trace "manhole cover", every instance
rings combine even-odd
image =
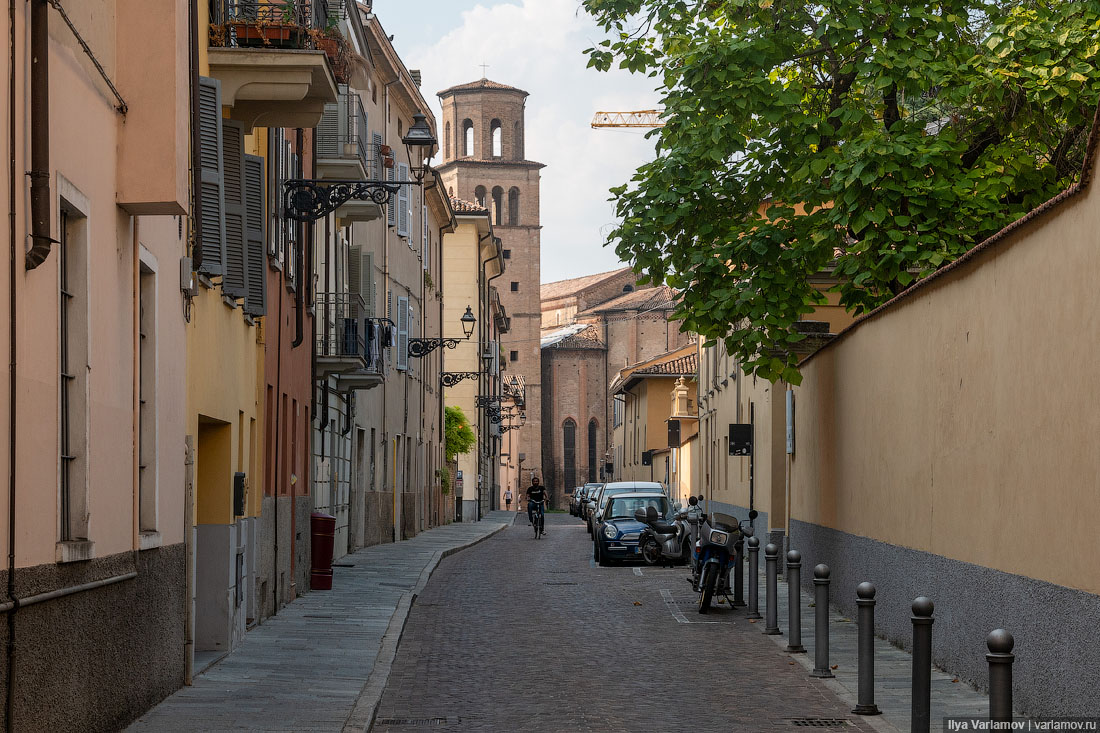
[[[553,582],[544,582],[544,585],[557,586],[573,586],[578,584],[576,582],[560,581]]]
[[[448,718],[377,718],[374,725],[405,726],[432,726],[443,725],[448,722]]]
[[[793,718],[788,720],[793,726],[798,727],[831,728],[849,727],[850,723],[849,719],[827,718]]]

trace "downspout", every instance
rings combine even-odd
[[[487,338],[489,330],[488,318],[490,285],[492,281],[503,275],[505,269],[500,248],[498,245],[495,258],[499,260],[500,266],[498,274],[488,278],[485,277],[485,267],[493,258],[481,262],[481,275],[485,283],[484,303],[481,321],[484,332],[481,343],[488,347]],[[478,416],[479,420],[479,433],[485,434],[486,452],[486,466],[492,466],[491,455],[492,438],[488,434],[488,422],[484,421],[486,430],[480,430],[484,410],[479,410]],[[481,497],[479,486],[478,495],[478,518],[481,519]],[[483,484],[489,484],[488,467],[483,480]],[[491,229],[487,236],[493,236]],[[494,243],[499,242],[494,235]],[[480,244],[483,238],[479,238],[479,250]],[[480,352],[477,358],[482,359]],[[487,375],[486,384],[490,381]]]
[[[305,279],[305,262],[307,258],[301,250],[305,249],[311,256],[313,227],[295,223],[295,225],[303,234],[302,238],[303,246],[297,253],[297,262],[290,264],[297,269],[298,278],[297,287],[295,291],[296,310],[295,327],[295,337],[291,345],[292,349],[300,346],[304,338],[303,315],[304,290],[307,286]],[[302,128],[296,128],[296,150],[299,156],[299,165],[304,168],[304,137]]]
[[[281,414],[282,394],[281,369],[284,324],[283,307],[285,296],[283,292],[278,292],[278,317],[276,323],[277,334],[276,341],[277,348],[276,381],[273,394],[274,408],[274,433],[275,441],[272,484],[273,492],[273,512],[274,516],[272,582],[273,604],[271,616],[276,615],[279,609],[279,515],[280,480],[282,473],[280,469],[281,421],[286,416]],[[268,150],[269,160],[275,160],[275,144],[272,135],[268,135]],[[280,280],[285,279],[285,273],[280,273]]]
[[[49,71],[48,54],[49,50],[48,17],[49,6],[46,0],[31,0],[30,6],[31,42],[31,170],[27,173],[30,179],[31,233],[32,246],[25,259],[26,270],[34,269],[44,262],[49,253],[51,244],[57,241],[50,236],[50,204]]]
[[[15,597],[15,553],[16,549],[15,530],[17,438],[17,328],[16,265],[17,259],[16,188],[17,184],[16,163],[16,36],[15,0],[9,0],[9,41],[10,47],[9,92],[9,272],[9,467],[7,540],[8,544],[7,587],[8,598],[15,604],[7,619],[8,642],[7,647],[7,686],[5,706],[5,730],[9,733],[14,730],[13,720],[15,612],[19,604]]]

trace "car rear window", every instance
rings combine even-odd
[[[667,500],[661,496],[641,497],[612,498],[609,502],[605,513],[608,519],[625,518],[633,518],[636,509],[645,509],[652,505],[662,517],[667,517],[669,509]]]

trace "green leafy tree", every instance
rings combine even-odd
[[[457,455],[468,453],[476,443],[476,435],[471,428],[463,410],[456,406],[446,406],[445,411],[445,457],[448,462],[454,461]]]
[[[629,183],[611,190],[620,222],[609,239],[644,278],[685,290],[678,314],[683,328],[724,344],[746,369],[767,378],[798,382],[795,323],[824,297],[810,281],[825,270],[836,274],[842,305],[856,312],[871,310],[1067,186],[1079,172],[1099,87],[1100,5],[1096,0],[826,0],[583,0],[608,37],[589,51],[589,65],[603,71],[614,65],[653,77],[663,98],[665,127],[655,131],[657,159],[640,167]]]

